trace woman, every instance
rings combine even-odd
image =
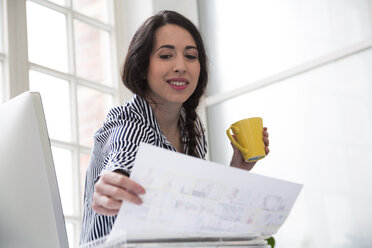
[[[80,243],[82,244],[109,234],[123,200],[138,204],[142,204],[139,195],[146,193],[144,188],[129,178],[137,150],[140,142],[145,142],[164,148],[204,159],[206,152],[206,142],[204,129],[196,111],[201,97],[205,91],[208,77],[207,70],[207,59],[201,35],[193,24],[183,16],[173,11],[163,11],[151,17],[138,29],[131,42],[122,72],[122,80],[125,86],[133,92],[134,96],[131,101],[110,111],[103,126],[95,135],[90,165],[87,172],[85,192],[83,223]],[[231,165],[250,170],[255,163],[245,163],[239,151],[235,147]],[[266,150],[268,154],[268,134],[265,127],[264,134],[264,141],[266,145]]]

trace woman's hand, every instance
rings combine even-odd
[[[233,150],[233,155],[231,161],[230,166],[247,170],[251,170],[254,166],[257,163],[255,162],[245,162],[245,161],[240,151],[231,143],[232,146],[234,151]],[[266,155],[268,155],[270,151],[269,148],[269,135],[267,131],[267,127],[264,127],[263,130],[263,139],[265,146],[265,151]]]
[[[95,183],[92,206],[93,210],[99,214],[111,216],[117,215],[123,200],[131,202],[135,204],[141,204],[142,202],[141,198],[137,195],[145,193],[145,189],[140,185],[136,183],[132,180],[126,176],[116,172],[108,172],[102,175],[96,183]]]

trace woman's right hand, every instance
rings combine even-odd
[[[141,198],[137,195],[145,193],[145,189],[140,185],[136,183],[128,177],[119,173],[115,172],[109,172],[102,174],[98,181],[95,183],[94,190],[92,207],[95,212],[99,214],[111,216],[117,215],[121,206],[121,205],[124,200],[138,205],[142,203]]]

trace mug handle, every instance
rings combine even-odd
[[[234,127],[230,126],[226,131],[226,133],[228,137],[233,144],[234,145],[241,151],[244,152],[246,152],[246,149],[245,149],[239,144],[237,142],[232,136],[230,130]]]

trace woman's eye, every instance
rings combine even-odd
[[[168,59],[172,57],[172,55],[168,54],[164,54],[166,55],[160,55],[159,57],[162,59]]]
[[[197,59],[197,56],[196,55],[192,55],[188,54],[190,55],[185,55],[186,58],[192,60],[193,60]]]

